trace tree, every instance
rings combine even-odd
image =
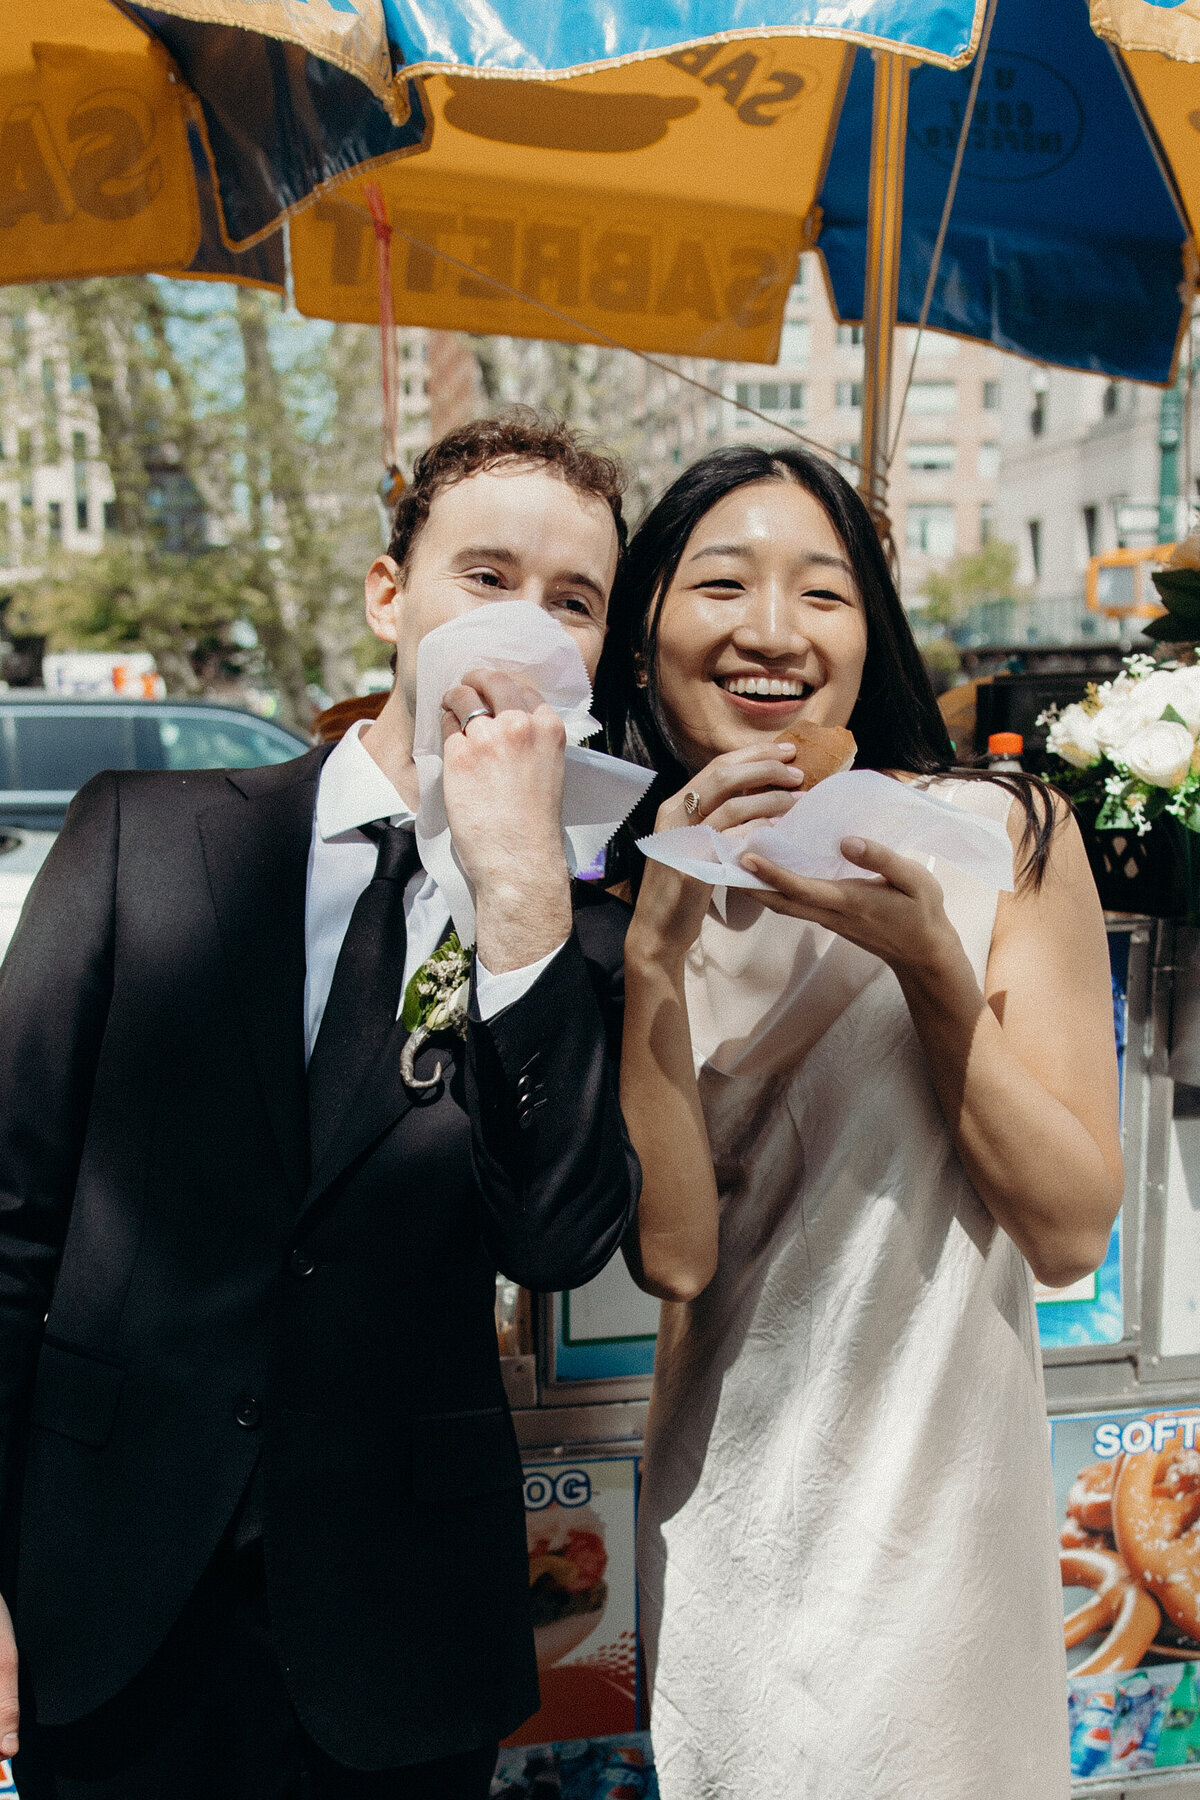
[[[360,664],[378,659],[362,617],[362,577],[383,543],[377,498],[378,355],[374,332],[304,320],[261,291],[191,284],[149,276],[55,284],[7,292],[2,305],[12,313],[32,302],[56,321],[69,355],[73,385],[90,395],[115,493],[102,557],[46,556],[22,604],[57,645],[152,649],[172,691],[197,692],[252,673],[276,691],[283,718],[302,728],[312,714],[314,695],[339,698],[352,691]],[[245,646],[255,633],[261,653],[253,657]]]
[[[953,625],[975,605],[989,601],[1015,599],[1017,552],[1012,545],[997,540],[985,543],[978,551],[957,556],[943,572],[928,574],[924,584],[929,603],[923,613],[923,623]]]

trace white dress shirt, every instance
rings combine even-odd
[[[305,919],[306,973],[304,1003],[306,1063],[311,1056],[330,991],[337,960],[356,901],[374,875],[379,846],[358,828],[377,819],[412,826],[415,816],[359,739],[363,721],[356,722],[327,757],[319,778],[308,865]],[[397,978],[397,1016],[410,978],[437,947],[450,919],[449,909],[433,877],[419,868],[405,887],[404,908],[407,937],[404,971]],[[476,958],[476,1001],[481,1018],[488,1019],[523,996],[553,959],[558,949],[531,965],[496,976]]]

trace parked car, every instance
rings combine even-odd
[[[310,748],[306,739],[276,724],[234,707],[205,701],[80,698],[48,694],[40,690],[0,691],[0,956],[8,946],[26,894],[57,833],[73,795],[93,774],[106,769],[195,769],[260,766],[290,760]]]

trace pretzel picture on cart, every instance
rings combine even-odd
[[[1158,1413],[1131,1421],[1122,1432],[1115,1424],[1097,1431],[1098,1449],[1112,1441],[1114,1455],[1081,1469],[1069,1492],[1060,1541],[1060,1564],[1064,1588],[1090,1588],[1090,1599],[1066,1616],[1064,1629],[1067,1651],[1084,1646],[1087,1654],[1071,1668],[1072,1677],[1129,1670],[1153,1663],[1200,1660],[1200,1414]]]

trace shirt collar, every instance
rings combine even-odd
[[[376,819],[385,818],[402,825],[415,823],[415,816],[386,775],[361,742],[360,734],[364,720],[353,724],[327,757],[321,771],[316,802],[316,821],[321,837],[326,840],[358,828]]]

